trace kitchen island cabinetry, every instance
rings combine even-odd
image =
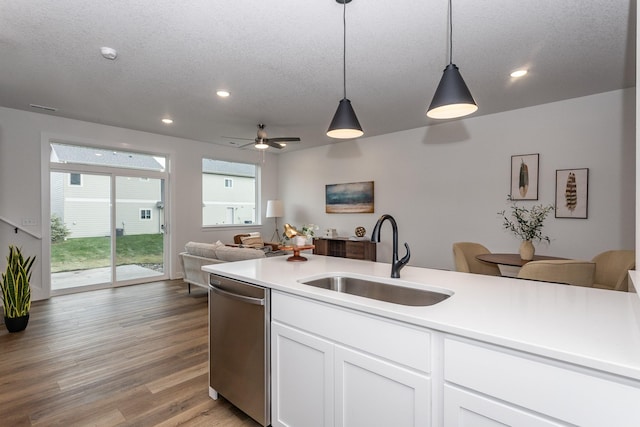
[[[568,364],[465,339],[446,337],[444,345],[444,426],[461,426],[471,425],[498,426],[602,426],[630,427],[638,426],[639,418],[637,406],[640,401],[640,383],[636,381],[623,381],[618,377]]]
[[[640,427],[640,306],[637,294],[405,266],[401,279],[389,279],[389,265],[310,254],[308,263],[290,263],[280,257],[203,266],[203,270],[271,289],[271,385],[273,425],[294,427],[360,425],[373,426],[484,427],[593,426]],[[381,284],[447,292],[450,297],[432,306],[406,306],[308,285],[319,278],[338,276],[361,278]]]
[[[430,346],[430,335],[428,331],[311,301],[274,292],[272,303],[272,370],[273,426],[319,426],[363,426],[392,425],[396,427],[431,426],[431,379],[429,374]]]

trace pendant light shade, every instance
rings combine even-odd
[[[349,99],[346,96],[346,4],[353,0],[336,0],[338,3],[343,4],[343,88],[344,94],[343,98],[340,102],[335,114],[328,129],[327,134],[330,138],[345,139],[361,137],[364,133]]]
[[[455,64],[449,64],[446,68],[435,93],[427,113],[428,118],[441,119],[455,118],[465,116],[475,112],[478,108],[475,101],[461,75],[458,68]]]
[[[327,135],[332,138],[344,139],[360,137],[364,133],[362,129],[349,99],[344,98],[340,102],[332,121],[327,132]]]
[[[452,2],[449,0],[449,63],[446,67],[428,110],[426,114],[428,117],[436,119],[448,119],[462,117],[474,113],[478,108],[476,103],[461,75],[457,66],[452,61],[453,44],[452,40],[453,36],[452,27]]]

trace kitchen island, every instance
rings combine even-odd
[[[416,425],[431,426],[470,425],[591,425],[640,426],[640,301],[635,294],[405,266],[400,279],[389,279],[390,264],[308,255],[308,262],[292,263],[281,257],[205,266],[205,271],[272,289],[271,327],[272,422],[273,426],[354,425]],[[435,305],[423,307],[399,305],[304,285],[299,282],[330,273],[371,278],[390,284],[444,291],[452,296]]]

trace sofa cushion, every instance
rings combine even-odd
[[[220,246],[215,249],[217,259],[222,261],[226,261],[230,262],[250,259],[265,258],[265,252],[251,248],[241,248],[224,246]]]
[[[189,242],[185,245],[185,249],[187,253],[193,255],[208,258],[217,258],[216,253],[216,248],[223,246],[224,248],[224,244],[218,241],[218,242],[212,244],[199,242]]]

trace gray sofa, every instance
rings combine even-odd
[[[185,251],[179,254],[180,259],[184,275],[184,281],[188,283],[190,293],[191,284],[203,287],[208,289],[208,275],[201,270],[202,266],[226,262],[241,261],[241,260],[265,258],[266,256],[265,251],[258,249],[227,246],[220,242],[213,243],[189,242],[185,245]]]

